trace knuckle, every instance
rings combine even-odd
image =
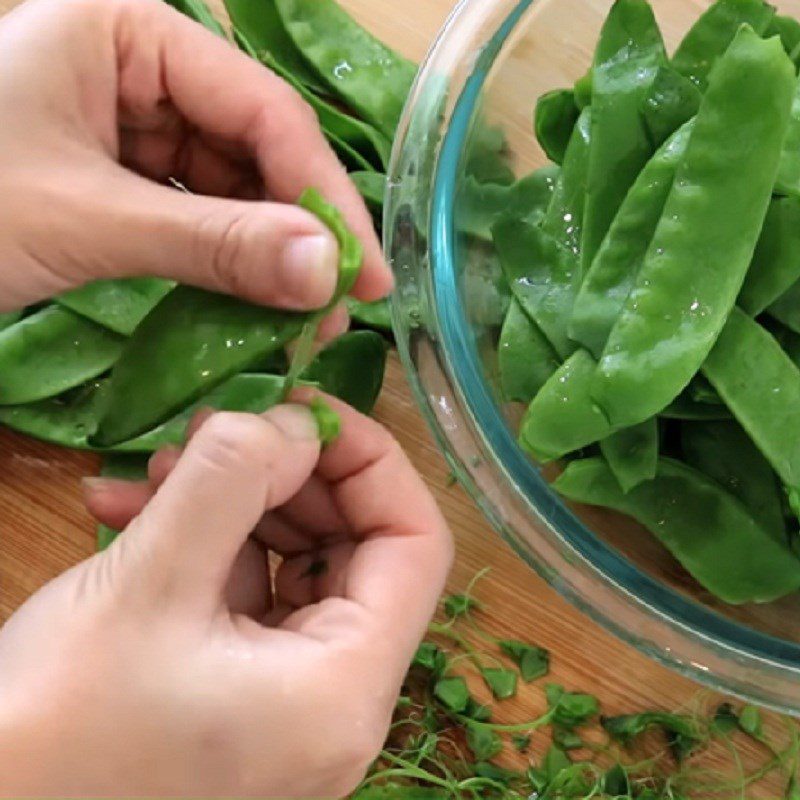
[[[247,296],[249,287],[247,255],[255,250],[250,246],[257,236],[257,224],[253,215],[242,209],[241,211],[213,214],[201,219],[196,228],[193,250],[197,263],[206,265],[209,276],[215,285],[236,296]]]
[[[255,415],[221,412],[208,419],[195,437],[202,457],[211,468],[223,471],[245,464],[259,468],[266,466],[271,458],[270,454],[275,445],[275,430]]]

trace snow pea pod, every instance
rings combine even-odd
[[[689,79],[702,91],[706,90],[711,72],[717,61],[726,51],[742,26],[747,24],[758,34],[766,33],[775,15],[775,9],[762,0],[718,0],[703,13],[686,35],[678,47],[672,59],[672,67]]]
[[[777,301],[780,309],[780,299],[800,278],[800,197],[775,198],[770,205],[753,259],[737,302],[740,307],[752,316],[757,316]]]
[[[345,166],[350,171],[383,171],[388,164],[391,146],[389,140],[368,124],[347,114],[319,97],[279,64],[268,51],[258,52],[245,35],[237,29],[234,34],[237,43],[242,50],[274,72],[290,84],[313,109],[328,140]]]
[[[600,245],[628,191],[654,150],[641,114],[642,103],[653,82],[658,68],[668,62],[662,37],[651,8],[645,0],[616,0],[603,27],[594,60],[593,74],[592,124],[581,260],[584,273],[589,269]]]
[[[545,336],[523,310],[515,299],[510,306],[501,331],[499,346],[499,362],[500,384],[504,399],[510,402],[530,403],[559,367],[561,361]]]
[[[570,90],[555,90],[539,96],[534,113],[534,129],[537,140],[549,159],[560,166],[563,162],[572,133],[580,112],[576,103],[574,92]]]
[[[591,136],[591,108],[587,108],[581,114],[575,126],[553,194],[542,224],[543,230],[554,238],[562,246],[578,257],[580,250],[583,226]]]
[[[770,463],[784,484],[791,490],[800,489],[800,370],[768,331],[739,309],[734,309],[717,342],[703,366],[703,373],[715,388],[737,420]]]
[[[676,171],[685,154],[693,126],[691,121],[675,133],[647,164],[628,193],[613,222],[577,295],[569,328],[570,337],[587,347],[596,357],[600,357],[613,327],[634,285],[673,185]]]
[[[773,318],[779,321],[791,330],[800,333],[800,281],[797,281],[773,303],[767,309],[769,315]]]
[[[134,278],[105,280],[94,282],[56,297],[55,302],[110,330],[125,336],[130,336],[141,321],[165,295],[175,287],[174,282],[155,278]]]
[[[23,314],[23,310],[1,313],[0,314],[0,331],[4,330],[19,321]]]
[[[417,71],[413,64],[387,47],[354,21],[334,0],[275,0],[276,6],[287,32],[306,61],[315,71],[331,92],[355,110],[365,120],[392,140]]]
[[[688,464],[716,481],[732,495],[740,500],[756,521],[777,541],[787,544],[786,530],[778,484],[771,466],[738,424],[732,421],[719,421],[685,424],[681,430],[681,443],[684,457]]]
[[[633,517],[654,534],[697,581],[721,600],[733,604],[769,602],[796,591],[800,586],[800,561],[783,545],[775,541],[753,518],[739,501],[706,476],[677,461],[662,458],[659,462],[656,478],[640,485],[627,494],[623,493],[608,465],[599,458],[572,462],[554,484],[554,488],[570,500],[614,509]]]
[[[6,405],[28,403],[57,395],[105,372],[116,362],[122,351],[125,339],[89,321],[67,309],[52,304],[0,332],[0,404]]]
[[[659,147],[682,126],[694,117],[699,109],[702,97],[701,93],[691,81],[670,67],[659,67],[652,85],[642,104],[642,113],[653,145]]]
[[[337,397],[365,415],[371,413],[379,396],[383,382],[387,356],[387,344],[381,335],[370,331],[359,331],[342,336],[321,351],[303,375],[304,381],[318,384],[324,391]]]
[[[614,426],[631,426],[660,413],[686,386],[702,364],[720,332],[740,290],[753,255],[770,200],[794,88],[794,70],[777,39],[763,40],[749,28],[743,28],[714,70],[681,165],[636,282],[608,339],[591,392]],[[696,268],[700,257],[703,269]]]
[[[731,414],[725,406],[707,404],[698,402],[691,397],[688,392],[684,392],[660,413],[660,418],[687,421],[710,421],[731,419]]]
[[[383,214],[384,198],[386,190],[386,175],[372,171],[357,171],[349,175],[377,222],[380,223]]]
[[[505,276],[514,295],[525,311],[543,332],[561,358],[565,358],[576,349],[568,337],[567,330],[579,276],[577,259],[562,247],[539,226],[507,216],[496,223],[492,229],[494,243]]]
[[[173,416],[223,382],[271,352],[284,346],[299,334],[309,315],[259,307],[225,296],[186,286],[179,286],[163,299],[145,319],[128,342],[112,373],[108,399],[91,444],[98,447],[109,447],[142,434]]]
[[[775,188],[777,194],[792,196],[800,196],[800,80],[798,80],[792,106],[790,120],[784,140]]]
[[[348,312],[352,320],[366,327],[390,334],[393,332],[390,304],[388,298],[373,302],[364,302],[348,297],[346,301]]]
[[[223,0],[232,25],[246,37],[258,54],[266,52],[287,72],[315,93],[325,95],[326,89],[322,82],[305,61],[286,31],[273,0]]]
[[[656,476],[659,458],[659,433],[658,420],[653,418],[636,426],[618,431],[602,441],[600,447],[602,454],[625,495],[643,482],[651,480]]]
[[[779,36],[785,51],[796,64],[798,63],[798,55],[800,55],[800,22],[793,18],[785,15],[776,14],[769,25],[765,33],[767,37],[775,35]]]
[[[224,29],[203,0],[166,0],[166,2],[180,12],[201,24],[208,30],[221,37],[225,37],[225,33]]]
[[[586,350],[578,350],[555,372],[532,401],[522,422],[519,437],[520,445],[542,462],[552,461],[595,442],[605,439],[614,432],[600,409],[590,396],[590,388],[597,364]]]

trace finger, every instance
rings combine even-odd
[[[376,299],[388,293],[393,280],[381,252],[366,206],[321,132],[315,114],[287,83],[225,42],[160,3],[131,3],[120,6],[121,24],[117,26],[118,33],[119,91],[121,107],[137,109],[143,114],[168,100],[190,124],[209,136],[242,144],[255,160],[271,196],[285,203],[294,203],[306,187],[317,187],[328,200],[338,205],[365,248],[365,265],[355,293],[363,299]]]
[[[182,454],[182,448],[174,446],[165,446],[157,451],[148,461],[148,479],[154,490],[160,486],[176,466]]]
[[[349,533],[348,524],[338,508],[329,484],[317,475],[313,475],[297,494],[276,512],[285,520],[310,537],[315,537],[318,545],[321,538],[333,535],[341,536]]]
[[[88,511],[99,522],[115,530],[122,530],[138,515],[154,494],[154,489],[148,481],[137,482],[106,478],[87,478],[82,481],[84,500]]]
[[[225,600],[231,614],[243,614],[255,620],[261,620],[270,609],[272,597],[268,558],[266,551],[256,542],[248,539],[238,554],[232,568],[225,591]]]
[[[346,541],[322,549],[316,552],[306,553],[283,561],[277,571],[275,581],[276,602],[280,605],[289,606],[296,609],[318,602],[327,597],[346,597],[348,568],[356,549],[355,542]]]
[[[393,644],[383,656],[392,660],[397,675],[401,677],[434,611],[452,561],[453,545],[447,526],[431,495],[395,440],[380,425],[337,400],[327,397],[326,401],[342,416],[341,436],[322,453],[317,473],[330,483],[337,507],[360,543],[348,565],[345,598],[369,613],[366,621],[356,612],[353,624],[360,620],[385,637],[389,631]],[[304,633],[322,638],[336,637],[341,634],[340,623],[327,619],[323,603],[318,609],[287,620],[286,625],[300,625]],[[302,390],[298,395],[309,397],[309,390]]]
[[[317,331],[316,338],[318,344],[322,346],[334,340],[348,331],[350,324],[350,318],[345,303],[340,303],[323,319]]]
[[[249,535],[266,509],[281,505],[303,485],[316,466],[320,448],[315,420],[307,409],[292,405],[276,407],[262,416],[222,413],[210,417],[190,440],[180,460],[149,503],[118,540],[123,551],[118,556],[126,578],[160,601],[167,597],[193,605],[206,613],[218,607],[233,564]]]

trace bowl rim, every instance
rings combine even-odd
[[[393,320],[400,354],[418,403],[436,439],[464,485],[497,530],[530,565],[573,604],[618,637],[666,665],[707,685],[789,712],[800,712],[800,690],[796,689],[800,675],[800,645],[735,622],[669,588],[636,567],[624,555],[592,533],[546,483],[519,446],[490,390],[468,322],[458,285],[459,241],[453,221],[458,179],[463,173],[462,156],[479,101],[496,58],[528,12],[542,0],[498,0],[492,5],[503,11],[490,20],[486,0],[460,0],[441,30],[422,65],[401,120],[392,155],[385,207],[384,232],[387,257],[393,259],[395,221],[409,194],[402,189],[409,163],[419,163],[419,141],[413,132],[420,127],[420,108],[427,114],[431,103],[422,103],[426,95],[443,91],[442,74],[447,74],[455,58],[470,59],[470,67],[446,103],[438,141],[428,143],[435,149],[429,206],[425,209],[430,263],[422,289],[429,297],[425,322],[438,346],[439,364],[464,419],[471,423],[471,434],[481,439],[482,452],[494,461],[495,473],[506,478],[501,490],[512,493],[527,508],[537,535],[553,537],[568,555],[556,567],[521,542],[521,534],[507,525],[501,513],[482,491],[475,467],[443,428],[440,417],[432,407],[430,394],[420,379],[409,339],[412,334],[403,300],[397,293],[393,305]],[[654,631],[642,637],[589,599],[578,585],[588,577],[635,611],[632,619],[641,631],[656,627],[671,634],[659,643]],[[491,23],[493,34],[482,43],[475,59],[467,44],[475,28],[470,19],[480,15]],[[570,557],[579,565],[580,576],[570,574]]]

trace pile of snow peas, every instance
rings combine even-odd
[[[800,98],[800,24],[761,0],[719,0],[698,18],[670,58],[654,15],[646,0],[617,0],[605,21],[589,72],[572,88],[550,92],[538,99],[534,114],[534,133],[552,164],[519,183],[538,181],[549,189],[532,204],[509,203],[490,231],[512,298],[499,335],[499,371],[504,399],[528,405],[518,433],[521,445],[540,462],[564,461],[553,487],[571,501],[610,508],[633,517],[650,530],[707,592],[730,604],[772,601],[800,589]]]

